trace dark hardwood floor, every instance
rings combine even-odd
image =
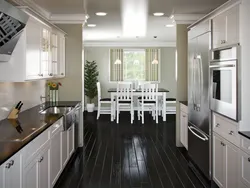
[[[154,123],[151,117],[148,115],[143,126],[137,119],[131,126],[129,114],[121,113],[120,124],[117,125],[115,122],[110,122],[110,117],[107,115],[102,115],[98,121],[96,119],[96,113],[84,114],[84,138],[85,144],[84,148],[79,149],[69,163],[58,181],[56,187],[59,188],[146,188],[200,188],[204,186],[194,174],[188,166],[187,155],[184,149],[175,147],[175,115],[167,115],[167,123],[160,120],[158,125]]]

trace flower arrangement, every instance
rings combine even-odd
[[[48,82],[48,86],[50,90],[57,90],[60,88],[58,87],[63,85],[59,82]]]

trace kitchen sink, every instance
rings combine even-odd
[[[74,109],[71,107],[50,107],[40,112],[42,114],[61,114],[65,115],[67,114],[72,110]]]

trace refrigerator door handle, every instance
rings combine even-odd
[[[195,85],[196,85],[196,54],[193,59],[193,60],[192,64],[193,62],[192,68],[193,66],[192,75],[192,84]],[[195,100],[196,95],[196,91],[193,90],[195,90],[193,86],[192,88],[192,91],[193,105],[194,110],[196,110],[196,98]]]
[[[204,134],[201,132],[196,128],[192,126],[188,126],[188,128],[192,134],[193,134],[200,139],[204,141],[207,141],[208,139],[208,137]],[[200,133],[202,136],[199,135],[193,131],[194,130]]]

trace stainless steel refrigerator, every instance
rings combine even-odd
[[[211,138],[210,133],[210,120],[209,97],[209,59],[210,39],[211,35],[210,24],[209,22],[204,22],[193,28],[189,32],[188,51],[189,49],[188,64],[188,129],[188,153],[192,161],[199,170],[209,179],[211,179],[210,170],[210,163],[211,165],[210,156],[210,142]]]

